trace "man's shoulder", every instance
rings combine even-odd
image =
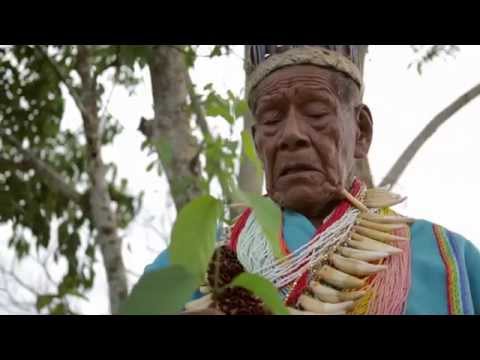
[[[159,270],[168,267],[170,264],[170,257],[169,253],[168,248],[167,248],[158,255],[153,262],[145,267],[144,272],[145,273],[147,273]]]
[[[151,264],[147,265],[144,270],[144,273],[148,273],[154,271],[160,270],[165,268],[171,265],[170,254],[168,248],[167,248],[160,253]],[[216,248],[223,245],[227,245],[228,239],[223,239],[221,240],[217,240],[216,244]]]
[[[411,226],[411,230],[412,238],[432,237],[437,238],[442,236],[450,236],[455,237],[455,241],[466,241],[466,239],[461,235],[452,231],[448,228],[444,226],[434,222],[428,220],[422,219],[416,219]]]
[[[170,256],[169,252],[167,248],[160,253],[151,264],[147,265],[144,270],[144,273],[147,273],[165,268],[170,265]],[[220,246],[227,243],[229,238],[229,232],[230,228],[225,224],[222,224],[217,227],[216,240],[216,246]]]
[[[443,225],[423,219],[416,219],[414,223],[411,226],[411,238],[414,243],[425,242],[429,239],[438,246],[443,247],[445,246],[450,247],[454,247],[453,251],[458,254],[477,250],[475,246],[471,241],[461,234],[454,231]]]

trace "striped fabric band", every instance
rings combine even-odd
[[[442,259],[445,266],[447,286],[448,310],[450,315],[473,314],[473,308],[471,300],[468,296],[468,284],[466,270],[462,264],[460,251],[456,242],[455,241],[455,234],[438,225],[433,225],[433,230]]]

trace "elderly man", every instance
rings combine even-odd
[[[283,255],[275,257],[251,209],[244,211],[232,228],[228,249],[233,253],[244,271],[261,274],[276,286],[292,314],[480,314],[480,253],[470,242],[440,226],[424,220],[414,220],[396,214],[389,208],[401,202],[402,198],[384,189],[368,189],[354,174],[354,161],[366,157],[372,140],[372,116],[368,107],[362,103],[363,83],[359,64],[358,47],[354,45],[254,45],[249,47],[250,56],[247,90],[250,108],[255,119],[253,134],[258,155],[264,166],[268,196],[283,209],[281,247]],[[212,307],[229,314],[226,304],[212,304],[211,296],[206,295],[186,307],[197,311]],[[168,253],[164,251],[146,271],[160,268],[168,264]]]

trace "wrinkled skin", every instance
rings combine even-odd
[[[256,123],[252,129],[257,152],[264,166],[268,195],[281,206],[302,213],[318,226],[343,196],[339,193],[342,188],[349,188],[353,178],[352,173],[355,160],[366,157],[371,143],[372,135],[372,119],[368,107],[361,103],[359,94],[355,94],[346,104],[338,93],[344,89],[339,89],[332,70],[311,65],[294,65],[277,70],[264,79],[255,90],[252,110]]]

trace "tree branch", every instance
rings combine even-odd
[[[113,314],[118,312],[121,304],[126,298],[128,294],[128,287],[122,255],[122,240],[118,234],[116,215],[111,208],[111,199],[106,178],[106,167],[103,161],[101,138],[98,115],[98,98],[96,78],[91,74],[90,47],[78,45],[77,70],[81,79],[81,98],[86,112],[83,116],[84,131],[87,142],[86,146],[87,152],[87,171],[90,180],[89,201],[93,223],[97,231],[97,239],[104,262],[109,290],[110,307]]]
[[[36,45],[34,48],[48,63],[51,67],[59,79],[66,87],[73,99],[78,108],[83,116],[88,118],[89,114],[83,103],[79,94],[75,88],[71,83],[69,78],[67,74],[64,74],[61,68],[44,50],[41,46]]]
[[[31,286],[26,283],[21,279],[11,270],[7,270],[2,266],[0,266],[0,272],[4,277],[8,276],[12,278],[19,285],[24,289],[28,291],[32,295],[36,296],[40,295],[38,291]],[[6,292],[9,292],[8,288],[5,288]]]
[[[12,308],[19,312],[16,314],[31,314],[35,313],[35,304],[30,302],[21,302],[15,299],[11,293],[10,291],[3,291],[6,293],[8,300],[13,307]],[[10,314],[14,314],[12,310],[8,307],[10,305],[6,303],[2,303],[1,302],[0,307],[7,311]]]
[[[58,283],[53,279],[48,269],[48,262],[52,255],[52,253],[47,250],[47,254],[43,260],[41,260],[38,256],[38,252],[36,256],[29,254],[28,257],[36,262],[43,270],[46,276],[46,280],[50,283],[50,285],[57,287]]]
[[[212,140],[212,136],[208,126],[203,108],[199,101],[199,95],[197,95],[195,91],[195,87],[187,70],[185,73],[186,84],[192,108],[196,116],[196,121],[201,130],[204,137],[203,141],[199,147],[198,156],[203,149],[203,144],[208,140]],[[229,191],[228,187],[219,177],[219,183],[223,194],[227,203],[231,203],[231,195]],[[207,159],[208,162],[208,156]]]
[[[238,185],[241,190],[257,194],[260,194],[262,190],[263,180],[263,174],[258,174],[256,166],[244,155],[244,150],[242,147],[241,153],[242,155],[240,159],[240,169],[237,178]],[[243,130],[250,132],[251,128],[254,123],[254,119],[249,109],[243,116]],[[232,219],[240,215],[240,208],[231,208],[231,215]],[[244,59],[248,59],[248,47],[244,46]],[[244,68],[247,69],[247,63],[245,60],[244,64]]]
[[[392,187],[396,184],[398,180],[415,155],[426,142],[438,129],[442,125],[453,115],[475,98],[480,95],[480,84],[478,84],[472,88],[457,99],[434,117],[420,133],[416,137],[404,151],[392,167],[380,184],[380,186],[384,186],[388,185]]]
[[[0,294],[4,294],[1,298],[5,300],[5,301],[0,302],[0,308],[7,312],[9,314],[20,313],[27,314],[31,314],[35,313],[35,303],[32,302],[22,301],[19,300],[14,297],[11,290],[9,289],[5,274],[2,279],[3,279],[3,284],[0,288]]]
[[[205,138],[211,138],[212,137],[209,129],[203,109],[199,101],[199,96],[196,94],[194,85],[191,78],[189,73],[187,69],[185,76],[187,88],[191,102],[192,108],[196,116],[196,121],[202,132],[202,133]]]
[[[5,130],[0,128],[0,137],[4,138],[8,142],[18,150],[28,161],[33,169],[37,171],[37,172],[44,181],[45,184],[53,191],[55,191],[61,194],[67,198],[79,204],[81,203],[82,194],[78,193],[73,186],[69,184],[48,164],[43,161],[31,150],[23,149],[20,143],[14,136],[7,134]]]

